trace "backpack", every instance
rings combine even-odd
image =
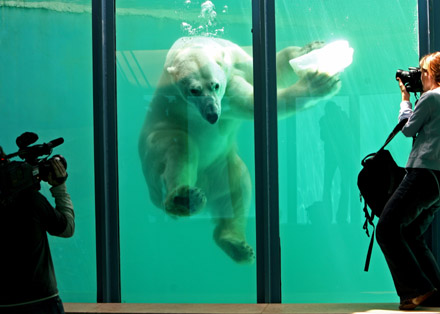
[[[370,237],[368,228],[370,224],[373,228],[365,264],[364,271],[368,271],[374,240],[375,226],[373,221],[375,216],[379,218],[387,202],[399,185],[406,173],[404,168],[398,166],[394,160],[391,154],[385,147],[403,127],[409,119],[405,119],[399,122],[388,137],[385,143],[377,152],[369,154],[362,159],[361,164],[363,168],[359,173],[357,183],[360,193],[360,199],[364,198],[364,205],[363,210],[366,218],[363,227],[368,237]]]

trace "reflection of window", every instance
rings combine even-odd
[[[151,50],[149,51],[119,51],[116,53],[119,79],[127,80],[129,83],[135,86],[147,89],[151,89],[157,85],[157,80],[159,77],[162,70],[162,65],[166,55],[167,51],[163,50]]]

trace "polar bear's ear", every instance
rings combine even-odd
[[[232,63],[231,56],[230,54],[224,53],[224,64],[229,66]]]
[[[220,67],[224,69],[225,68],[230,66],[231,64],[231,58],[230,53],[228,53],[225,51],[221,51],[220,55],[217,58],[216,62]]]
[[[219,51],[215,58],[217,60],[215,60],[217,64],[221,67],[223,67],[224,63],[225,55],[224,51]]]
[[[176,67],[172,66],[171,66],[167,68],[167,72],[171,75],[175,74],[176,72]]]

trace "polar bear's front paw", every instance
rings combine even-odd
[[[338,75],[331,76],[327,73],[315,72],[306,72],[301,78],[297,84],[303,88],[304,92],[303,96],[314,97],[323,97],[328,98],[334,95],[339,91],[341,87],[341,83]]]
[[[222,237],[216,240],[218,245],[236,262],[242,264],[249,264],[254,262],[255,258],[255,254],[253,248],[244,240],[237,239],[233,237]]]
[[[168,195],[164,203],[165,209],[169,214],[179,216],[188,216],[193,215],[197,213],[205,206],[206,202],[206,197],[202,190],[196,187],[182,186],[177,188]]]

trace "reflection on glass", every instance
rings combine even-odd
[[[349,200],[356,185],[355,179],[351,174],[357,171],[356,156],[353,149],[356,145],[355,137],[351,131],[352,124],[348,115],[342,108],[333,101],[330,101],[325,104],[324,113],[319,122],[320,138],[323,144],[324,162],[324,168],[323,191],[322,201],[323,205],[329,207],[316,210],[313,214],[317,216],[322,215],[323,211],[327,211],[331,216],[331,221],[340,224],[348,223],[360,217],[355,213],[356,207],[350,206]],[[337,205],[333,208],[333,191],[341,191]],[[337,172],[342,179],[335,180]],[[338,126],[337,131],[334,125]],[[334,185],[339,183],[339,187]],[[311,217],[311,221],[316,220]]]

